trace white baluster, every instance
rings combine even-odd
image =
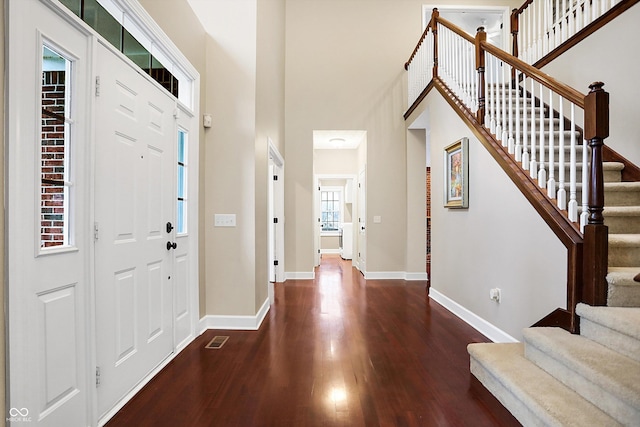
[[[585,0],[582,5],[583,9],[582,11],[583,17],[583,27],[585,27],[590,24],[591,20],[591,14],[590,7],[591,9],[591,4],[590,0]]]
[[[516,71],[515,85],[516,89],[515,114],[515,160],[521,163],[522,159],[522,147],[520,130],[521,130],[520,116],[520,112],[522,105],[522,101],[525,101],[525,99],[520,97],[519,73]]]
[[[502,111],[501,107],[502,103],[503,94],[501,90],[502,80],[502,70],[501,65],[498,58],[494,57],[495,62],[496,66],[496,75],[497,79],[496,84],[496,102],[497,100],[496,109],[496,130],[495,134],[498,141],[500,141],[502,137],[502,131],[503,127],[502,122],[503,118],[501,115]]]
[[[542,31],[543,43],[542,56],[546,55],[549,51],[549,27],[550,29],[549,20],[550,22],[549,15],[549,0],[544,0],[542,8],[543,10],[543,33]]]
[[[552,199],[556,197],[555,165],[555,153],[554,132],[553,95],[554,97],[553,91],[549,88],[549,135],[549,178],[547,184],[547,193],[548,197]]]
[[[553,19],[553,47],[556,48],[560,43],[560,39],[562,30],[562,26],[560,18],[560,0],[553,0],[555,7],[555,15]]]
[[[589,149],[587,141],[583,138],[582,166],[582,209],[580,217],[580,223],[581,231],[584,232],[584,226],[588,223],[589,193]]]
[[[538,23],[537,16],[538,14],[536,2],[532,2],[529,7],[532,9],[532,34],[533,38],[531,50],[531,58],[530,63],[534,63],[538,58]]]
[[[489,54],[485,50],[484,54],[485,72],[485,111],[484,124],[485,128],[490,128],[491,124],[491,92],[490,77]]]
[[[496,135],[497,119],[497,96],[496,92],[497,86],[497,71],[495,65],[495,57],[490,55],[489,59],[490,61],[492,81],[491,82],[492,90],[491,88],[492,106],[491,116],[490,129],[492,134]]]
[[[513,87],[512,76],[513,68],[507,64],[507,78],[509,95],[508,98],[508,130],[507,134],[508,136],[507,143],[508,149],[508,153],[515,154],[515,143],[513,131],[514,128],[513,123],[513,111],[514,107],[513,100]]]
[[[558,142],[559,152],[559,160],[558,158],[559,168],[558,177],[559,179],[557,197],[557,206],[562,210],[566,210],[567,206],[565,183],[565,146],[564,123],[563,107],[564,103],[564,100],[560,95],[559,100],[559,138]]]
[[[532,29],[532,25],[531,21],[532,13],[531,15],[532,8],[528,7],[525,9],[526,17],[526,23],[527,43],[525,47],[526,49],[526,54],[524,59],[527,63],[531,63],[531,49],[533,42]]]
[[[562,32],[561,43],[563,43],[567,40],[568,36],[568,23],[566,15],[567,8],[566,1],[568,0],[562,0],[562,8],[559,14],[561,18],[562,26]]]
[[[581,9],[581,4],[574,4],[574,20],[575,22],[574,27],[574,31],[577,33],[582,27],[583,19]]]
[[[524,9],[522,13],[518,16],[519,27],[518,40],[519,54],[519,58],[527,63],[527,55],[528,37],[527,14],[527,9]]]
[[[523,125],[522,140],[523,138],[522,151],[523,149],[522,158],[522,166],[524,170],[528,170],[530,165],[529,153],[528,146],[529,135],[528,128],[528,108],[527,101],[528,103],[527,90],[527,78],[528,77],[524,76],[522,87],[523,87],[523,111],[522,109],[523,116],[522,121]]]
[[[468,50],[468,54],[470,62],[470,77],[472,85],[472,94],[473,98],[474,112],[477,112],[479,108],[479,85],[477,71],[475,65],[475,46],[471,46]]]
[[[546,188],[547,175],[545,165],[545,158],[546,160],[545,151],[545,139],[544,124],[545,120],[544,103],[544,98],[543,85],[539,84],[540,103],[539,116],[539,152],[540,154],[538,176],[538,184],[540,188]]]
[[[470,64],[468,52],[468,46],[466,40],[461,39],[461,43],[463,44],[463,48],[464,66],[463,70],[464,74],[465,88],[467,102],[466,104],[471,111],[474,111],[473,102],[473,94],[471,89],[472,85],[472,82],[470,70]]]
[[[536,121],[537,119],[535,103],[536,102],[535,97],[536,92],[535,89],[535,81],[531,78],[531,96],[532,100],[531,121],[531,157],[529,169],[530,175],[531,178],[536,179],[538,167],[537,163],[536,134]]]
[[[573,36],[576,32],[576,24],[575,9],[575,5],[572,0],[571,2],[570,0],[570,8],[568,12],[569,26],[569,37]]]
[[[508,142],[508,127],[507,104],[507,79],[505,75],[507,71],[507,64],[504,62],[502,62],[501,66],[502,84],[502,88],[501,86],[503,96],[502,97],[502,134],[501,141],[503,146],[507,148]]]
[[[571,120],[570,151],[570,177],[569,179],[570,193],[568,205],[568,217],[572,222],[576,222],[578,218],[577,186],[576,179],[576,156],[575,117],[575,106],[572,102],[570,105],[571,109]]]

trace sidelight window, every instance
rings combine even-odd
[[[176,232],[179,234],[183,234],[187,233],[187,167],[186,158],[187,160],[187,132],[183,130],[179,130],[178,135],[177,160],[178,158],[177,171],[177,211]]]
[[[69,229],[70,181],[69,175],[70,145],[70,130],[72,123],[70,112],[72,90],[71,85],[71,62],[53,48],[43,45],[42,52],[41,115],[40,150],[39,154],[40,172],[40,214],[39,218],[40,238],[40,247],[44,249],[70,245]]]

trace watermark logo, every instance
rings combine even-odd
[[[7,422],[30,422],[33,420],[29,416],[29,412],[28,408],[16,408],[14,407],[9,410],[9,418],[5,418]]]

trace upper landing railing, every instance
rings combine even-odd
[[[513,55],[517,56],[529,64],[533,64],[567,41],[621,3],[625,3],[625,0],[526,0],[521,7],[512,11],[511,22],[511,32],[513,36]]]
[[[593,83],[588,94],[581,93],[487,42],[484,28],[479,28],[475,38],[439,16],[438,10],[434,9],[431,19],[405,66],[408,73],[408,99],[410,111],[417,105],[429,82],[434,81],[446,86],[456,100],[455,104],[469,113],[473,118],[475,125],[486,130],[517,167],[528,175],[528,179],[538,187],[547,205],[553,204],[562,213],[567,224],[575,223],[576,235],[561,238],[570,251],[569,297],[568,308],[572,315],[578,301],[600,306],[606,303],[606,269],[607,235],[602,213],[604,204],[602,162],[603,141],[608,135],[608,93],[603,90],[603,83]],[[565,226],[555,227],[556,234],[571,233]]]

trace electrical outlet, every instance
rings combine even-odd
[[[494,288],[490,289],[490,299],[498,303],[502,302],[501,301],[501,289],[499,288]]]

